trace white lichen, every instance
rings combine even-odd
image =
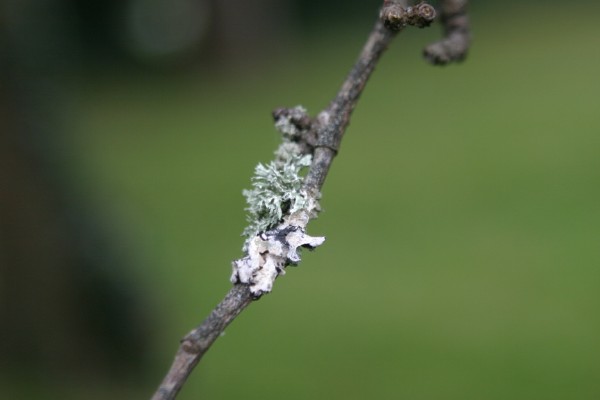
[[[285,274],[285,266],[300,263],[300,256],[298,252],[299,247],[314,248],[324,243],[325,237],[313,237],[306,234],[303,227],[290,225],[286,222],[272,231],[265,232],[255,236],[247,241],[247,255],[241,259],[235,260],[232,264],[232,274],[231,279],[232,283],[248,283],[252,293],[257,297],[272,290],[273,284],[277,276]]]
[[[296,265],[300,262],[299,247],[314,248],[324,243],[325,237],[313,237],[306,234],[305,228],[310,219],[316,216],[319,209],[318,194],[307,192],[303,187],[304,178],[300,174],[303,169],[311,165],[312,156],[301,153],[301,147],[293,140],[293,136],[301,134],[291,120],[306,115],[306,110],[299,106],[293,109],[287,117],[277,119],[276,127],[283,133],[284,141],[275,153],[275,160],[265,165],[259,164],[252,179],[252,189],[242,191],[248,203],[247,210],[248,227],[242,232],[246,238],[243,249],[246,255],[232,263],[231,282],[248,284],[253,294],[257,297],[271,290],[276,277],[285,273],[285,266]]]

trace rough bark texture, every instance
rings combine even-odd
[[[435,10],[427,4],[421,3],[412,7],[405,7],[407,2],[403,0],[385,0],[379,18],[369,36],[357,61],[345,80],[336,96],[329,106],[313,119],[303,117],[293,123],[306,131],[300,140],[307,152],[312,152],[313,156],[312,162],[304,183],[304,189],[317,196],[325,181],[331,164],[337,152],[355,106],[369,78],[381,56],[397,33],[409,25],[424,27],[429,25],[435,17]],[[225,298],[202,324],[184,337],[171,368],[153,398],[155,400],[173,399],[203,355],[230,322],[257,297],[253,295],[248,285],[237,283],[230,291]],[[272,113],[276,119],[292,113],[291,109],[279,108]],[[446,0],[447,14],[451,16],[455,15],[449,5],[452,1]]]

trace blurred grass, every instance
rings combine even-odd
[[[327,236],[326,246],[305,255],[303,264],[278,281],[273,293],[248,309],[209,352],[182,392],[181,399],[274,398],[541,399],[595,399],[600,397],[599,301],[600,259],[600,124],[598,113],[600,42],[596,25],[598,6],[583,14],[566,16],[563,6],[538,10],[518,3],[507,9],[474,9],[475,44],[467,62],[457,67],[429,68],[419,58],[420,48],[438,32],[408,31],[392,45],[363,95],[324,189],[322,216],[309,226],[312,233]],[[77,107],[73,138],[80,185],[104,212],[129,232],[148,261],[134,268],[156,298],[156,313],[163,323],[155,343],[160,349],[153,379],[139,396],[150,394],[169,364],[180,337],[202,319],[228,290],[229,262],[240,255],[244,222],[242,188],[247,187],[255,163],[268,160],[279,141],[268,114],[275,106],[302,104],[314,113],[327,104],[352,63],[369,27],[362,30],[310,38],[291,51],[292,55],[248,76],[183,76],[173,80],[107,76],[87,82]]]

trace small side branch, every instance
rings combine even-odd
[[[435,65],[445,65],[452,62],[458,62],[463,61],[466,57],[470,46],[471,38],[467,8],[468,0],[443,0],[440,2],[441,14],[441,19],[444,29],[444,37],[439,41],[431,44],[424,49],[424,57],[431,63]]]

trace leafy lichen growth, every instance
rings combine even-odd
[[[294,154],[293,147],[289,147],[290,143],[284,143],[277,152],[277,160],[273,161],[266,165],[258,164],[252,179],[252,189],[242,191],[249,206],[245,209],[248,213],[247,218],[249,224],[242,234],[249,238],[276,226],[286,214],[291,214],[297,211],[308,207],[311,199],[306,191],[302,189],[303,183],[303,177],[299,174],[303,168],[310,166],[312,157],[308,155]]]
[[[293,123],[294,118],[299,120],[308,114],[302,106],[298,106],[277,117],[275,127],[283,135],[283,141],[275,153],[275,160],[267,164],[258,164],[252,179],[252,189],[242,191],[247,201],[247,219],[249,224],[242,234],[249,239],[260,233],[275,227],[286,216],[300,210],[305,209],[310,212],[316,207],[314,196],[312,198],[303,188],[303,178],[300,174],[303,169],[311,165],[312,155],[304,154],[298,140],[304,131]]]
[[[243,248],[245,256],[232,262],[231,282],[248,284],[252,294],[258,298],[263,294],[271,291],[276,277],[285,273],[285,268],[289,265],[297,265],[300,261],[299,248],[315,248],[323,243],[326,238],[309,236],[306,232],[306,226],[310,219],[315,218],[319,210],[318,200],[320,195],[315,189],[309,193],[304,187],[304,178],[301,174],[303,169],[310,166],[312,162],[311,149],[303,140],[302,135],[308,132],[306,123],[300,121],[307,117],[306,110],[300,106],[291,109],[283,109],[275,111],[276,127],[282,134],[284,140],[275,153],[275,161],[257,166],[252,180],[252,189],[242,191],[248,203],[246,210],[249,224],[242,234],[246,236]]]

